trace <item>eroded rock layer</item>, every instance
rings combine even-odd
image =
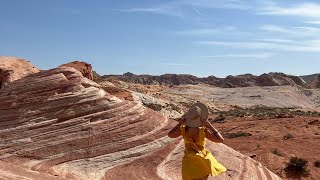
[[[169,129],[173,126],[174,122],[168,121],[164,116],[133,101],[122,100],[104,91],[95,83],[83,77],[82,73],[73,68],[64,67],[41,72],[12,82],[0,90],[0,179],[131,179],[180,179],[180,164],[183,153],[183,146],[180,140],[173,141],[166,136]],[[209,142],[209,148],[219,160],[228,167],[229,171],[221,177],[232,179],[280,179],[265,168],[259,163],[223,145],[214,145]]]
[[[30,74],[36,73],[40,71],[32,65],[32,63],[26,60],[14,57],[0,56],[0,88],[16,80],[24,77]]]
[[[61,67],[72,67],[76,69],[81,72],[83,76],[91,80],[93,80],[93,73],[91,64],[84,62],[76,61],[72,61],[74,62],[67,63],[60,66]]]

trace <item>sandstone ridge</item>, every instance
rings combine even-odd
[[[83,76],[91,80],[93,80],[93,73],[91,64],[87,63],[82,61],[83,62],[77,61],[72,61],[74,62],[67,63],[60,66],[61,67],[71,67],[76,69],[81,72]]]
[[[0,57],[0,88],[6,85],[11,82],[24,77],[30,74],[31,74],[39,72],[40,71],[36,68],[34,66],[32,63],[26,60],[15,57],[1,56]]]

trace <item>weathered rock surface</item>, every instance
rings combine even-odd
[[[207,101],[214,102],[218,109],[223,109],[223,104],[227,105],[244,107],[261,106],[273,107],[286,108],[293,108],[312,109],[318,107],[320,104],[320,90],[318,89],[306,90],[303,88],[288,85],[286,86],[250,87],[228,88],[213,87],[206,85],[180,85],[168,89],[162,92],[162,94],[166,94],[168,97],[172,96],[175,98],[171,98],[172,102],[179,102],[180,99]]]
[[[149,95],[136,92],[132,92],[133,97],[134,101],[135,101],[143,105],[161,113],[165,116],[169,118],[174,119],[181,117],[184,111],[176,104],[150,96]]]
[[[122,179],[180,179],[180,165],[183,148],[180,140],[173,141],[166,136],[167,132],[174,124],[162,115],[135,102],[122,100],[100,89],[99,85],[83,77],[81,72],[73,68],[65,67],[60,67],[52,70],[40,72],[12,82],[0,90],[0,179]],[[229,171],[216,179],[280,179],[257,162],[222,144],[207,143],[209,148],[220,162],[228,167]]]
[[[14,81],[22,78],[30,74],[36,73],[40,71],[36,68],[34,66],[32,63],[26,60],[15,57],[0,56],[0,88]]]
[[[126,73],[122,75],[106,75],[102,78],[109,79],[117,79],[125,82],[141,84],[145,84],[152,85],[150,84],[180,85],[191,84],[193,85],[202,83],[207,84],[218,87],[229,88],[241,87],[264,86],[277,86],[290,85],[294,86],[299,85],[301,86],[305,84],[304,80],[297,76],[288,75],[281,73],[272,73],[264,74],[260,76],[255,76],[251,74],[247,74],[235,76],[228,76],[225,78],[220,78],[213,76],[203,78],[199,78],[195,76],[180,74],[182,75],[172,74],[166,74],[158,76],[144,75],[137,75],[130,73]]]
[[[93,80],[93,73],[91,64],[85,63],[87,62],[74,61],[73,62],[67,63],[60,66],[61,67],[71,67],[76,69],[81,72],[83,76],[91,80]]]
[[[313,80],[317,78],[320,74],[319,73],[317,74],[306,75],[300,76],[304,81],[308,83],[308,82]]]
[[[309,88],[313,89],[314,88],[320,88],[320,74],[315,74],[313,75],[307,76],[306,79],[308,80],[306,84],[306,87]]]
[[[300,86],[304,84],[305,82],[299,77],[295,76],[291,76],[281,73],[271,73],[267,74],[263,74],[257,78],[257,84],[260,86],[275,86],[292,85],[290,86],[300,85]]]

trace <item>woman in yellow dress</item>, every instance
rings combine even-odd
[[[167,134],[171,138],[176,138],[181,135],[184,139],[185,147],[184,156],[182,162],[182,176],[183,180],[206,180],[209,175],[216,176],[226,172],[226,168],[216,160],[210,152],[205,148],[206,138],[214,142],[218,143],[222,143],[224,139],[219,132],[212,125],[208,120],[208,109],[206,105],[202,103],[196,103],[190,108],[186,114],[179,119],[179,123]]]

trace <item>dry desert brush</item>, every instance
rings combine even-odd
[[[272,152],[274,154],[281,157],[284,157],[284,155],[280,150],[276,148],[277,149],[273,149]]]
[[[290,139],[294,137],[291,133],[288,133],[282,137],[284,138],[282,139],[286,140]]]
[[[302,158],[295,157],[291,157],[289,162],[288,162],[285,171],[286,169],[287,173],[292,175],[299,176],[305,176],[309,175],[309,170],[307,169],[307,165],[308,161]]]
[[[250,133],[240,131],[240,132],[231,133],[227,133],[225,136],[225,137],[230,138],[246,137],[253,135]]]

